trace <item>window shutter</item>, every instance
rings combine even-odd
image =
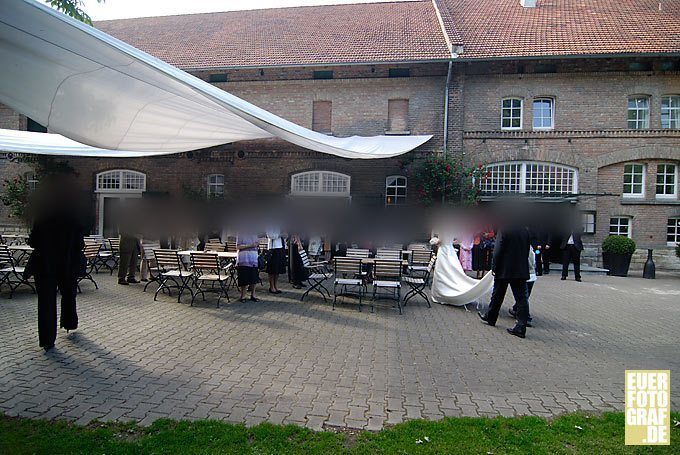
[[[393,99],[388,101],[388,131],[397,132],[403,132],[408,131],[408,121],[409,99]]]
[[[313,101],[313,110],[312,129],[318,132],[327,133],[331,133],[332,101]]]

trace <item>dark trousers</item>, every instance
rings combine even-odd
[[[138,262],[138,242],[135,237],[121,236],[120,243],[120,249],[119,253],[120,257],[118,275],[119,280],[122,280],[126,278],[130,279],[134,278],[137,270]]]
[[[531,295],[535,281],[527,281],[527,304],[528,306],[527,321],[531,321],[532,317],[530,315],[530,308],[529,299]],[[512,311],[516,313],[517,311],[517,306],[516,301],[512,308]]]
[[[511,288],[515,301],[515,306],[517,313],[517,325],[516,327],[523,330],[526,326],[527,321],[529,316],[527,283],[526,279],[501,279],[495,278],[490,303],[486,315],[489,324],[494,325],[497,320],[508,286]]]
[[[551,250],[547,250],[544,248],[541,255],[542,257],[542,270],[543,274],[548,275],[550,271],[550,256]]]
[[[76,277],[36,276],[35,281],[38,298],[38,321],[39,341],[40,347],[46,347],[53,346],[56,340],[57,328],[57,302],[56,297],[58,288],[61,295],[61,304],[60,327],[70,330],[75,330],[78,326],[78,319],[76,309],[76,301],[77,281]]]
[[[536,272],[537,276],[541,276],[543,273],[542,260],[543,254],[542,250],[540,254],[535,254],[535,264]]]
[[[562,264],[562,277],[566,278],[568,275],[569,264],[573,262],[575,275],[576,280],[581,278],[580,267],[580,257],[581,251],[577,249],[574,245],[569,244],[563,249]]]

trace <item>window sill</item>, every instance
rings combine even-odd
[[[680,201],[676,199],[677,200],[667,199],[650,199],[627,197],[622,197],[620,201],[621,205],[680,205]]]
[[[385,131],[384,135],[394,135],[396,136],[401,135],[403,136],[412,134],[411,133],[411,132],[407,130],[403,131]]]

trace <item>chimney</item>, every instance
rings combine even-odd
[[[531,8],[536,7],[537,0],[520,0],[520,3],[522,7],[527,8]]]

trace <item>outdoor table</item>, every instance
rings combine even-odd
[[[8,245],[7,249],[13,253],[18,252],[18,254],[15,258],[17,264],[21,264],[24,260],[26,258],[33,252],[33,248],[28,245],[24,244],[20,244],[16,245]]]
[[[186,250],[181,251],[177,251],[179,256],[190,257],[191,253],[211,253],[216,254],[221,259],[237,259],[237,252],[218,252],[206,251]]]
[[[370,264],[370,265],[374,264],[376,260],[390,261],[390,259],[372,258],[361,258],[361,262],[364,264]],[[401,260],[402,265],[406,266],[410,264],[408,260]]]

